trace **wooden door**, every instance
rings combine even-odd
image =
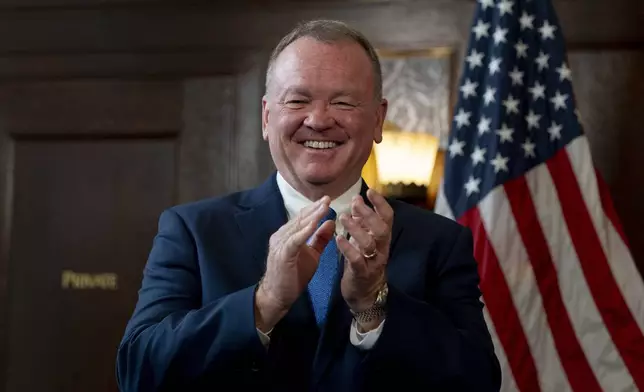
[[[134,306],[143,271],[162,211],[172,205],[226,193],[258,184],[273,170],[267,148],[261,138],[260,111],[263,66],[259,66],[239,75],[157,81],[97,80],[42,81],[0,85],[0,305],[0,392],[116,392],[115,361],[117,347]]]
[[[159,213],[173,203],[175,153],[173,140],[164,138],[149,138],[94,140],[36,140],[18,140],[15,144],[13,220],[9,262],[9,336],[7,380],[7,391],[115,391],[116,387],[114,375],[115,353],[140,282],[140,273],[155,232],[155,222]]]
[[[0,389],[9,392],[116,392],[115,367],[116,350],[136,299],[143,268],[155,233],[159,214],[176,202],[177,142],[181,124],[181,90],[176,82],[138,82],[68,81],[17,84],[0,89],[1,116],[4,126],[0,139],[0,179],[2,238],[0,258],[3,306],[1,315],[3,382]]]

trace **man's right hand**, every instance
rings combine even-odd
[[[320,256],[329,241],[333,239],[336,224],[332,221],[327,221],[317,229],[318,222],[329,212],[330,197],[326,196],[311,205],[301,210],[299,214],[288,222],[272,235],[269,241],[269,247],[266,272],[256,292],[255,299],[255,316],[257,328],[263,332],[270,331],[286,313],[305,289],[316,271]]]

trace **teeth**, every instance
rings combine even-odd
[[[304,141],[304,146],[311,148],[320,149],[327,149],[336,147],[339,143],[328,141],[306,141],[305,143]]]

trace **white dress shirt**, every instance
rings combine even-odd
[[[314,202],[308,199],[292,187],[278,172],[277,177],[277,185],[284,201],[288,219],[290,219],[298,214],[300,210]],[[350,340],[353,345],[361,349],[367,350],[373,347],[381,333],[384,321],[374,330],[363,333],[359,332],[356,321],[353,319],[350,330]],[[359,195],[362,187],[362,180],[359,181],[337,198],[331,201],[330,205],[336,212],[338,216],[343,213],[350,213],[352,200],[354,196]],[[259,336],[263,344],[267,347],[270,342],[269,334],[264,333],[258,329]],[[339,220],[336,220],[336,235],[344,235],[345,231],[343,226]]]

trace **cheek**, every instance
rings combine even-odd
[[[346,131],[351,138],[357,141],[364,141],[368,140],[370,144],[374,137],[374,126],[372,117],[362,113],[352,113],[354,114],[338,115],[338,122]]]
[[[301,113],[293,112],[284,112],[279,114],[278,118],[275,119],[274,128],[277,133],[279,133],[279,138],[289,138],[293,136],[301,126],[306,116]]]

